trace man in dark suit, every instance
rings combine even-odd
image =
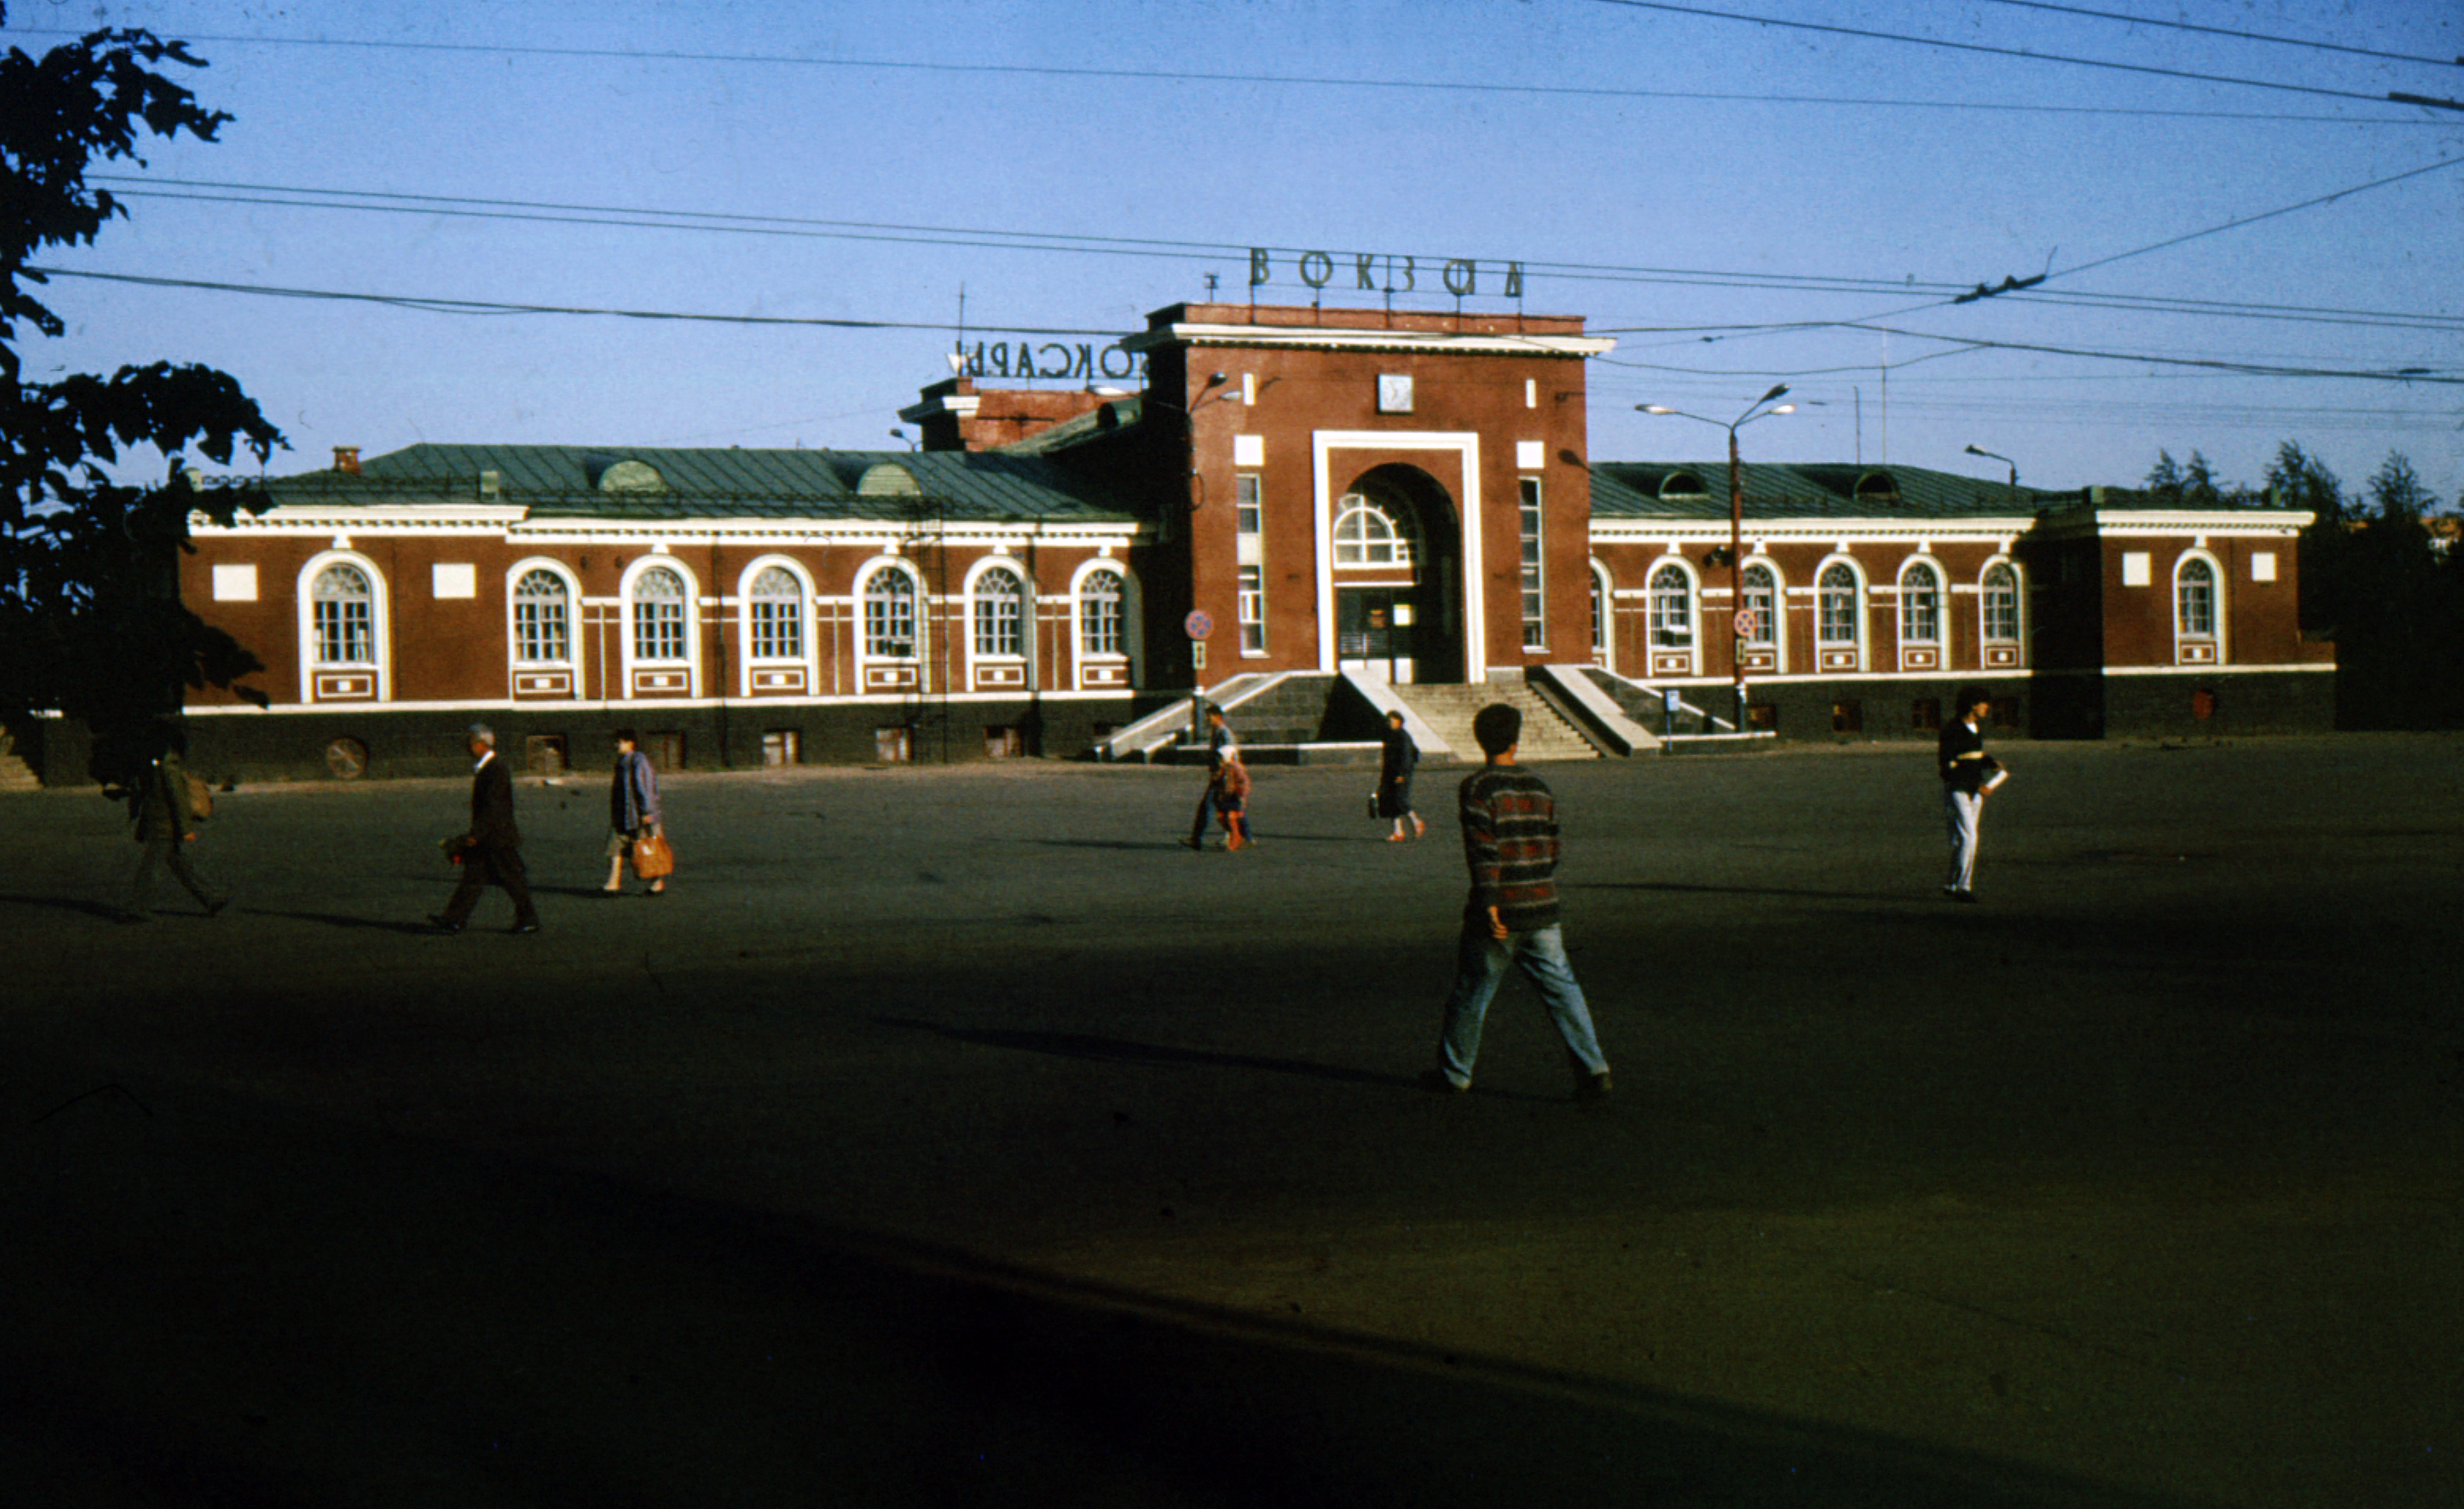
[[[495,748],[495,733],[485,725],[473,724],[467,733],[467,746],[475,762],[469,832],[447,842],[449,850],[460,858],[462,879],[443,912],[429,918],[441,933],[459,933],[474,908],[483,887],[492,882],[506,890],[516,908],[515,934],[533,934],[540,928],[518,849],[520,839],[514,816],[511,773]]]

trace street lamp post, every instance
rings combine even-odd
[[[1966,453],[1991,459],[2004,461],[2010,470],[2009,484],[2015,492],[2016,487],[2016,464],[2012,458],[1989,451],[1971,444],[1965,448]]]
[[[1655,405],[1637,405],[1636,409],[1646,414],[1686,418],[1724,428],[1727,435],[1731,537],[1727,555],[1730,578],[1732,695],[1733,729],[1742,735],[1746,728],[1747,695],[1743,665],[1747,618],[1742,592],[1742,472],[1737,429],[1758,418],[1794,412],[1793,404],[1764,407],[1789,392],[1787,384],[1775,384],[1734,421],[1726,423]]]

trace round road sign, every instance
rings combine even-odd
[[[1757,612],[1750,609],[1738,610],[1734,617],[1734,629],[1737,637],[1750,639],[1754,634],[1759,621]]]
[[[1212,634],[1212,618],[1203,611],[1194,610],[1184,619],[1184,628],[1187,636],[1196,641],[1204,641]]]

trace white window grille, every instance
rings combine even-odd
[[[1940,579],[1931,566],[1922,561],[1910,565],[1903,572],[1900,581],[1900,630],[1902,641],[1922,644],[1938,643],[1941,631],[1940,601],[1941,591]]]
[[[752,656],[758,659],[796,659],[803,655],[803,592],[801,580],[783,566],[769,566],[756,576],[748,592]]]
[[[1524,646],[1528,649],[1546,648],[1546,620],[1543,571],[1543,517],[1541,479],[1528,476],[1519,479],[1519,512],[1521,599]]]
[[[1775,645],[1777,638],[1779,594],[1775,573],[1767,565],[1753,564],[1746,567],[1742,574],[1743,609],[1751,615],[1750,625],[1743,637],[1749,645],[1766,648]]]
[[[1987,643],[2014,644],[2020,640],[2020,607],[2017,576],[2009,564],[1996,564],[1986,572],[1982,584],[1983,633]]]
[[[1125,601],[1125,580],[1118,572],[1099,569],[1090,573],[1082,580],[1080,601],[1080,639],[1082,655],[1100,657],[1117,656],[1124,653]]]
[[[318,661],[321,665],[374,665],[374,593],[367,576],[354,565],[337,562],[322,569],[312,582],[312,616]]]
[[[864,593],[865,654],[884,658],[913,658],[915,653],[916,628],[916,588],[913,579],[897,567],[883,567],[868,578]]]
[[[1654,571],[1648,581],[1649,629],[1652,644],[1657,648],[1689,649],[1694,642],[1692,583],[1685,570],[1673,564],[1663,564]]]
[[[514,595],[514,620],[517,662],[561,664],[570,659],[570,597],[566,580],[555,571],[539,568],[526,572],[517,581]]]
[[[2213,570],[2204,558],[2189,558],[2177,567],[2176,582],[2179,633],[2187,638],[2212,638],[2215,633],[2215,586]]]
[[[1265,628],[1263,578],[1263,568],[1251,565],[1238,568],[1237,611],[1240,624],[1241,647],[1244,653],[1263,653],[1265,648]]]
[[[659,565],[643,572],[635,580],[633,594],[634,660],[639,661],[680,661],[686,659],[686,610],[688,594],[684,580],[672,569]]]
[[[977,578],[973,603],[974,654],[988,657],[1018,657],[1023,654],[1023,586],[1018,575],[1005,567],[993,567]]]
[[[1846,647],[1859,643],[1859,582],[1855,569],[1843,562],[1836,562],[1824,569],[1817,581],[1817,639],[1822,645]]]
[[[1348,494],[1343,498],[1334,528],[1334,562],[1339,565],[1409,565],[1414,558],[1409,534],[1383,509],[1358,494]]]

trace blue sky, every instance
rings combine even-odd
[[[151,145],[131,219],[49,262],[75,271],[429,299],[947,325],[964,302],[970,329],[1137,330],[1149,310],[1221,287],[1244,296],[1248,245],[1279,249],[1262,301],[1306,302],[1289,252],[1389,252],[1423,258],[1422,290],[1397,307],[1450,308],[1425,259],[1477,258],[1485,276],[1467,309],[1501,309],[1493,265],[1526,262],[1526,310],[1581,314],[1621,344],[1592,369],[1592,450],[1600,460],[1715,456],[1716,430],[1633,412],[1646,401],[1725,417],[1780,380],[1806,406],[1748,429],[1749,460],[1880,459],[2000,476],[1968,444],[2016,457],[2022,481],[2054,488],[2137,480],[2161,448],[2205,450],[2225,477],[2256,480],[2280,439],[2298,438],[2356,486],[2397,448],[2446,500],[2464,489],[2464,384],[2221,371],[2145,359],[2464,379],[2464,165],[2078,272],[2081,265],[2464,156],[2464,113],[2012,57],[1582,0],[1097,0],[869,4],[51,4],[16,0],[0,41],[34,52],[99,24],[196,39],[200,98],[235,116],[215,144]],[[61,278],[44,295],[73,330],[28,352],[33,377],[169,357],[236,374],[297,448],[275,470],[323,465],[330,447],[460,441],[890,448],[895,409],[945,370],[953,333],[479,313]],[[2464,97],[2464,68],[2116,22],[2009,3],[1705,0],[1705,9],[2367,96]],[[2464,55],[2464,7],[2413,0],[2094,0],[2082,7],[2434,59]],[[766,218],[769,233],[604,224],[604,211]],[[2053,270],[2042,289],[1951,307],[1944,290]],[[933,228],[865,240],[816,221]],[[394,211],[334,208],[343,194],[390,194]],[[2123,361],[1928,338],[2126,354]],[[1168,256],[1092,238],[1175,243]]]

